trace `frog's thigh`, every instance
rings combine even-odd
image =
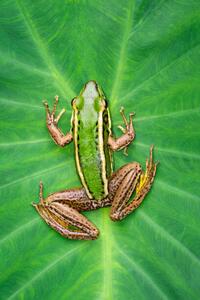
[[[95,239],[98,237],[99,233],[98,229],[84,216],[82,215],[75,209],[66,204],[64,205],[58,202],[53,202],[49,205],[41,204],[35,205],[35,207],[38,212],[48,225],[49,225],[62,235],[65,237],[72,239],[82,239],[86,240],[91,239]]]
[[[84,216],[79,213],[79,211],[89,210],[93,210],[103,206],[110,205],[110,200],[104,198],[103,202],[89,199],[84,189],[83,188],[71,189],[58,192],[51,194],[45,199],[43,199],[43,186],[40,182],[40,204],[33,204],[36,209],[41,216],[45,221],[45,222],[57,231],[62,235],[71,239],[94,239],[98,237],[99,233],[98,229]]]
[[[101,200],[101,201],[94,200],[89,198],[86,193],[84,188],[73,188],[75,189],[71,189],[65,190],[51,194],[44,200],[43,199],[39,200],[43,203],[48,205],[54,202],[60,203],[63,205],[67,205],[75,209],[80,212],[81,211],[85,211],[94,210],[102,207],[111,205],[111,203],[110,199],[106,198]]]

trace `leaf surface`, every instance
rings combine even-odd
[[[200,174],[199,87],[199,18],[200,8],[199,1],[151,1],[141,0],[110,1],[91,0],[41,1],[2,0],[0,6],[0,60],[1,64],[0,73],[0,117],[1,139],[0,144],[1,166],[1,203],[0,207],[1,225],[0,239],[1,263],[1,299],[7,299],[142,299],[199,299],[200,259],[199,255],[200,201]],[[45,186],[45,194],[81,185],[76,172],[72,144],[62,150],[53,143],[45,127],[45,113],[41,101],[46,98],[51,104],[55,95],[60,95],[59,109],[66,107],[66,112],[59,124],[64,132],[70,129],[71,99],[77,95],[85,82],[95,79],[103,88],[109,100],[114,133],[120,135],[117,126],[122,123],[119,111],[123,105],[126,113],[136,111],[134,122],[137,137],[129,149],[129,156],[125,157],[122,152],[115,153],[115,169],[130,161],[139,161],[144,167],[151,143],[155,145],[155,157],[160,163],[153,188],[139,209],[123,221],[114,223],[109,220],[109,208],[84,213],[101,231],[100,239],[94,241],[71,241],[63,238],[45,224],[30,204],[38,199],[38,184],[41,179]]]

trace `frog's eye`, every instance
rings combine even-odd
[[[103,111],[106,107],[107,104],[106,103],[105,99],[104,99],[97,97],[94,102],[94,107],[97,112]]]
[[[80,97],[77,97],[73,99],[72,100],[71,104],[73,108],[75,108],[79,110],[81,110],[83,107],[84,103],[83,98],[79,96]]]

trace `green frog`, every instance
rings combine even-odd
[[[128,146],[133,140],[135,136],[133,125],[133,113],[130,113],[128,121],[124,113],[123,107],[120,111],[125,127],[119,126],[123,133],[119,138],[112,137],[111,122],[107,100],[101,88],[95,81],[91,80],[85,84],[79,95],[72,100],[72,107],[71,130],[65,135],[58,127],[59,120],[65,111],[64,109],[56,116],[56,108],[58,101],[58,96],[55,96],[55,103],[52,111],[50,111],[47,101],[43,101],[46,111],[46,124],[49,132],[52,138],[57,145],[64,147],[71,142],[74,141],[76,167],[83,187],[64,190],[50,194],[45,200],[43,197],[43,184],[40,182],[39,204],[32,203],[45,222],[66,238],[87,240],[96,239],[99,235],[99,229],[80,212],[84,211],[93,210],[107,206],[111,206],[110,217],[114,222],[123,219],[137,208],[142,202],[152,185],[155,176],[157,164],[153,160],[153,146],[150,147],[150,155],[146,162],[146,170],[142,171],[140,164],[136,162],[128,163],[113,173],[112,166],[112,153],[122,149],[126,150]]]

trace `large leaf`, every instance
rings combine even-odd
[[[199,189],[200,171],[199,91],[199,7],[199,1],[192,0],[168,1],[127,0],[122,1],[110,0],[22,1],[2,0],[0,6],[1,18],[0,51],[1,67],[0,71],[1,81],[0,99],[1,129],[1,204],[0,209],[1,215],[1,299],[173,299],[200,299],[199,283],[200,274],[199,241],[200,216]],[[38,186],[40,178],[44,181],[46,195],[55,191],[81,185],[76,174],[72,144],[63,150],[53,143],[45,127],[45,113],[41,101],[46,97],[52,104],[54,95],[60,94],[60,109],[65,106],[67,111],[60,124],[64,131],[69,130],[71,111],[70,101],[89,79],[95,79],[104,89],[109,100],[114,129],[122,122],[118,109],[123,105],[127,112],[135,111],[136,140],[129,148],[128,159],[121,152],[115,155],[115,168],[135,159],[145,167],[145,161],[151,144],[155,144],[155,157],[160,163],[153,188],[139,209],[123,221],[114,223],[109,220],[107,208],[85,214],[100,228],[101,236],[97,241],[72,241],[65,239],[46,225],[29,203],[38,200]],[[121,133],[115,129],[116,136]]]

